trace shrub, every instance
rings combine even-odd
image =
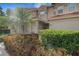
[[[37,51],[42,45],[38,39],[38,35],[36,34],[13,34],[8,36],[7,36],[3,38],[4,40],[4,42],[6,49],[10,55],[17,56],[24,56],[27,55],[25,56],[30,55],[38,55],[37,52]],[[39,54],[40,56],[41,54],[42,53],[38,52]],[[42,49],[38,50],[40,51]],[[39,47],[39,48],[38,49],[38,47]]]
[[[3,42],[2,35],[0,32],[0,43]]]
[[[4,39],[0,38],[0,43],[4,41],[2,40]]]
[[[4,39],[4,43],[7,51],[10,55],[17,56],[23,56],[27,55],[25,56],[29,55],[30,57],[30,55],[35,56],[56,56],[59,55],[57,56],[61,55],[62,56],[67,55],[67,51],[64,49],[59,48],[55,49],[45,49],[42,44],[38,38],[38,34],[24,34],[26,35],[22,34],[17,34],[13,35],[10,35],[3,38]]]
[[[44,46],[46,47],[44,48],[64,48],[68,50],[69,52],[70,53],[71,53],[77,49],[78,49],[79,45],[79,31],[69,30],[55,30],[48,29],[44,30],[41,30],[40,33],[41,38]]]

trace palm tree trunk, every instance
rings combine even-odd
[[[23,33],[21,34],[24,34],[24,23],[22,26],[22,31]]]
[[[32,23],[31,25],[31,35],[32,33]]]

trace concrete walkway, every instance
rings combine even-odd
[[[10,55],[6,52],[4,43],[2,41],[0,44],[0,56],[8,56]]]

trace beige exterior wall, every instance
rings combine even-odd
[[[41,14],[40,13],[45,11],[48,12],[47,9],[47,7],[45,6],[40,6],[42,7],[38,8],[38,20],[42,21],[47,22],[48,18],[47,20],[48,16],[47,13]]]
[[[36,22],[32,24],[32,33],[38,33],[39,29],[38,28],[39,25],[37,20]]]
[[[50,23],[50,27],[48,28],[53,29],[57,29],[70,30],[79,30],[79,18],[71,18],[69,19],[65,19],[59,20],[55,20],[51,22]]]

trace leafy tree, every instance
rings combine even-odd
[[[0,29],[4,29],[7,28],[7,18],[2,10],[3,10],[1,6],[0,8]]]
[[[4,16],[5,15],[3,11],[1,10],[3,10],[1,6],[0,8],[0,16]]]
[[[20,28],[22,32],[20,33],[24,34],[25,32],[25,27],[27,26],[30,25],[31,29],[31,33],[32,31],[32,25],[35,21],[32,19],[32,15],[33,16],[31,12],[29,12],[29,10],[24,9],[26,8],[16,8],[16,10],[12,11],[9,9],[8,8],[6,12],[7,14],[8,18],[9,16],[9,20],[10,28],[11,26],[12,30],[16,31],[14,32],[17,33],[18,27],[16,30],[17,25],[20,24],[18,25],[22,27]],[[14,15],[10,15],[10,10],[13,14]],[[13,27],[13,28],[12,29],[12,27]],[[29,27],[27,27],[27,28],[28,28]],[[26,26],[25,26],[25,25],[26,25]]]
[[[0,16],[0,29],[2,29],[7,28],[7,17],[5,16]]]
[[[6,11],[7,16],[10,16],[11,9],[8,8]]]
[[[8,28],[7,27],[7,18],[4,13],[2,7],[0,5],[0,29]]]

